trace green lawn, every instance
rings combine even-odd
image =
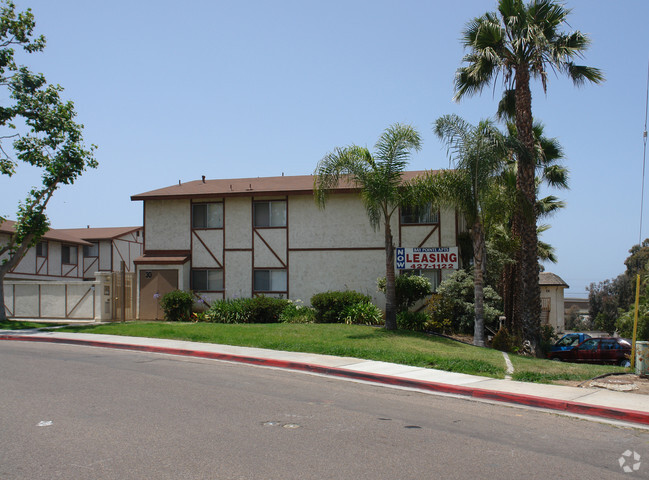
[[[70,326],[58,330],[63,331],[161,338],[233,345],[361,358],[498,378],[504,378],[506,366],[501,352],[491,349],[475,347],[444,338],[406,331],[389,332],[382,328],[366,326],[338,324],[244,324],[178,323],[117,323],[94,326]],[[510,355],[515,371],[514,379],[550,383],[556,380],[586,380],[605,373],[625,371],[620,367],[570,364]]]
[[[0,321],[0,330],[9,330],[26,329],[37,328],[50,327],[60,325],[65,325],[65,323],[61,324],[46,323],[42,323],[28,322],[16,320],[8,320],[6,321]]]

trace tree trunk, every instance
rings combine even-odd
[[[538,241],[536,227],[536,189],[535,180],[536,158],[534,152],[533,120],[531,106],[531,92],[529,86],[529,67],[524,64],[518,66],[515,77],[516,85],[515,91],[516,101],[516,125],[518,137],[526,151],[518,154],[517,188],[519,195],[519,203],[515,218],[520,239],[520,250],[517,260],[517,289],[515,297],[515,314],[520,313],[519,317],[523,340],[529,341],[532,355],[540,356],[540,315],[541,307],[540,298],[538,252]]]
[[[390,220],[389,218],[385,220],[385,243],[386,265],[386,307],[385,326],[386,330],[397,330],[396,311],[396,298],[394,249],[392,233],[391,232]]]
[[[474,254],[474,307],[475,311],[474,332],[474,339],[473,344],[477,346],[485,347],[484,322],[484,307],[483,276],[483,266],[485,245],[482,225],[478,219],[472,227],[472,235]]]

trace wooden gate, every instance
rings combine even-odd
[[[124,321],[136,319],[136,290],[137,286],[135,273],[131,272],[113,272],[111,282],[111,289],[113,293],[112,298],[112,319]]]

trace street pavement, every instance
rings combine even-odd
[[[479,401],[499,402],[624,423],[632,426],[649,428],[649,396],[596,388],[583,388],[532,383],[498,379],[356,358],[263,349],[162,339],[36,330],[0,330],[0,340],[58,343],[110,348],[222,360],[304,372],[417,390],[425,392],[451,395]]]

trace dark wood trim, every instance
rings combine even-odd
[[[441,231],[438,224],[433,227],[433,228],[419,244],[417,248],[422,248],[425,243],[432,235],[435,231]],[[440,236],[440,240],[441,242],[441,238]]]
[[[283,266],[282,269],[287,269],[287,265],[286,264],[273,249],[266,241],[256,229],[255,228],[254,232],[261,240],[270,251],[281,264]]]
[[[88,288],[88,289],[81,298],[68,313],[67,308],[67,297],[66,300],[66,318],[68,318],[81,303],[88,295],[91,292],[92,288]],[[66,292],[66,298],[67,296],[67,290]]]
[[[286,295],[289,299],[290,289],[290,273],[289,269],[290,257],[289,253],[290,243],[289,237],[290,232],[289,211],[289,197],[288,194],[285,198],[286,204],[286,250],[285,254],[286,260],[285,264],[286,266]]]
[[[196,237],[206,250],[208,253],[218,265],[219,269],[223,269],[223,266],[216,257],[210,249],[205,243],[201,237],[197,234],[195,230],[194,231],[193,229],[192,234],[196,236]],[[193,260],[192,262],[192,268],[193,266]]]
[[[77,268],[78,268],[78,265],[68,264],[62,264],[62,277],[69,277],[72,272]],[[65,273],[63,273],[63,268],[64,266],[73,267]],[[74,277],[78,277],[78,273],[77,271],[77,275],[73,275]]]
[[[47,257],[38,257],[37,255],[36,260],[36,265],[37,269],[36,271],[36,275],[40,275],[42,270],[44,266],[48,265],[48,261]],[[38,261],[39,259],[43,259],[40,265],[39,267],[38,265]]]
[[[94,259],[89,265],[87,268],[84,268],[83,273],[84,278],[86,274],[95,263],[98,263],[98,267],[100,267],[96,270],[101,271],[101,266],[98,262],[100,258],[96,257],[88,257],[90,258],[94,258]]]
[[[159,256],[191,256],[191,250],[144,250],[143,255]]]
[[[251,248],[224,248],[224,251],[237,252],[250,252],[254,250]]]
[[[386,247],[321,247],[319,248],[290,248],[289,251],[292,252],[327,251],[383,251]]]
[[[224,192],[202,193],[191,193],[175,195],[137,195],[131,196],[131,201],[163,200],[186,199],[203,199],[241,197],[271,197],[275,196],[279,197],[297,195],[313,195],[313,189],[304,190],[256,191],[257,190],[238,192]],[[341,194],[360,193],[360,188],[338,188],[331,192],[330,195]]]

